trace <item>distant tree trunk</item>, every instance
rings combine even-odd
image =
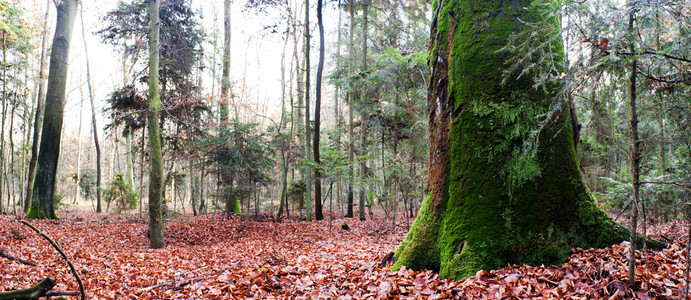
[[[133,131],[128,128],[125,136],[126,142],[126,162],[127,166],[126,173],[126,177],[127,183],[133,191],[135,189],[133,173],[134,173],[133,158],[132,137]]]
[[[143,183],[144,173],[145,154],[147,151],[145,150],[146,144],[146,130],[142,130],[141,143],[141,149],[140,162],[141,160],[140,169],[140,175],[139,180],[140,178],[139,193],[139,213],[141,216],[142,212],[143,208],[142,209],[144,196],[143,193],[144,187]],[[148,124],[145,122],[144,126],[148,128]]]
[[[311,132],[310,127],[310,51],[311,45],[310,45],[309,12],[309,0],[305,0],[305,15],[304,32],[305,40],[304,49],[305,71],[305,91],[304,89],[305,97],[305,129],[305,159],[307,162],[311,162],[312,158],[310,146],[311,140],[310,136]],[[305,188],[306,217],[307,221],[311,221],[312,217],[312,205],[311,184],[312,178],[310,168],[309,166],[305,166]]]
[[[560,93],[562,83],[547,83],[544,88],[535,89],[531,76],[518,77],[519,69],[502,83],[510,54],[500,51],[510,34],[521,30],[523,25],[518,20],[541,20],[538,9],[525,0],[510,4],[498,1],[442,0],[436,5],[431,28],[430,57],[430,83],[428,93],[428,112],[430,117],[429,186],[431,192],[424,200],[418,216],[404,240],[395,251],[394,269],[404,266],[417,270],[424,268],[439,271],[442,277],[460,279],[475,275],[477,271],[501,268],[509,264],[529,263],[534,265],[562,263],[570,254],[569,247],[605,247],[626,239],[628,235],[627,229],[615,224],[595,202],[584,183],[577,163],[568,104]],[[564,59],[561,40],[552,40],[552,31],[549,35],[535,37],[551,41],[552,52]],[[547,124],[537,124],[535,118],[548,113]],[[517,116],[515,120],[506,122],[506,115]],[[530,135],[536,127],[541,128],[536,136]],[[524,151],[534,151],[533,155],[520,153]],[[534,144],[533,150],[525,147]]]
[[[348,147],[348,155],[349,169],[347,199],[347,212],[346,217],[350,218],[354,218],[354,171],[355,167],[354,154],[354,133],[353,116],[354,106],[353,99],[354,95],[352,90],[349,90],[347,95],[348,99],[348,105],[349,109],[348,116],[348,134],[349,138]],[[355,20],[354,7],[354,1],[349,1],[349,8],[350,21],[349,28],[349,42],[348,46],[349,50],[348,65],[349,75],[354,74],[354,24]]]
[[[14,169],[14,159],[15,155],[14,146],[14,118],[17,106],[17,101],[18,93],[14,93],[12,104],[12,108],[10,113],[9,128],[8,127],[9,135],[9,156],[10,160],[9,165],[9,169],[8,171],[10,175],[7,179],[8,189],[8,200],[10,199],[14,200],[14,176],[11,174],[15,174]],[[13,211],[16,211],[16,201],[12,201]],[[19,76],[17,73],[17,79]]]
[[[362,57],[362,73],[367,72],[367,50],[368,28],[368,9],[369,3],[367,3],[368,0],[362,0],[363,19],[362,28],[363,32],[362,49],[363,52]],[[361,125],[360,138],[362,155],[367,155],[367,113],[363,112],[361,115]],[[362,222],[366,219],[365,208],[365,203],[367,196],[366,191],[367,193],[366,185],[363,184],[360,189],[359,206],[359,218]],[[363,159],[360,164],[360,179],[364,181],[367,175],[366,172],[366,160]],[[366,97],[365,93],[361,93],[361,97]],[[366,99],[362,99],[364,104],[365,100]]]
[[[4,211],[2,210],[3,191],[3,181],[6,179],[4,157],[5,159],[5,141],[4,136],[8,104],[7,89],[7,67],[3,67],[2,76],[3,83],[2,86],[2,112],[3,110],[0,126],[0,148],[0,212]],[[7,49],[6,40],[7,32],[3,31],[2,36],[2,65],[5,66],[7,65]],[[10,211],[10,200],[8,196],[7,203],[7,210]]]
[[[289,165],[287,158],[287,151],[290,149],[284,149],[290,145],[281,145],[281,193],[279,206],[279,210],[277,214],[277,219],[280,219],[283,215],[284,211],[287,212],[287,180]],[[285,64],[286,52],[288,41],[288,36],[285,37],[281,60],[281,117],[278,125],[277,132],[280,135],[285,122],[284,117],[286,114],[286,91],[285,84],[286,84],[285,73],[286,69]],[[290,34],[291,21],[289,20],[285,22],[287,26],[286,30],[287,34]],[[288,141],[293,140],[290,137]],[[292,131],[290,133],[292,137]]]
[[[207,203],[205,199],[204,192],[205,180],[205,168],[206,164],[202,161],[200,161],[200,176],[199,181],[200,185],[199,194],[199,198],[200,202],[199,207],[199,212],[202,214],[206,214],[207,210],[208,211],[207,207]]]
[[[199,179],[194,174],[193,170],[195,170],[192,158],[188,161],[189,165],[189,178],[190,190],[189,188],[190,194],[190,201],[192,208],[194,217],[198,215],[197,205],[198,199],[199,186]]]
[[[86,60],[87,78],[87,86],[89,93],[89,97],[91,108],[91,114],[94,143],[96,154],[96,163],[97,175],[96,192],[97,203],[96,212],[102,212],[101,188],[102,186],[102,169],[101,167],[102,163],[101,150],[98,136],[98,128],[96,120],[96,110],[94,100],[93,88],[91,82],[89,58],[83,19],[83,11],[80,5],[80,17],[82,25],[81,30],[84,43],[84,47]]]
[[[324,30],[322,14],[322,0],[317,0],[317,15],[319,32],[320,38],[319,59],[316,77],[315,113],[314,130],[314,139],[313,144],[314,160],[317,167],[314,172],[315,180],[314,189],[315,187],[315,220],[323,220],[321,186],[320,151],[319,147],[320,143],[320,124],[321,102],[322,75],[324,63]]]
[[[54,210],[53,197],[55,190],[55,181],[59,156],[65,96],[66,79],[69,55],[69,47],[78,4],[78,0],[64,0],[57,7],[58,14],[56,28],[51,50],[51,54],[46,101],[46,109],[42,131],[38,162],[39,166],[33,191],[30,210],[27,214],[27,218],[48,218],[53,219],[58,218]]]
[[[334,115],[336,119],[336,127],[335,148],[340,158],[341,150],[341,115],[339,107],[340,107],[340,90],[338,86],[335,86],[334,97]],[[341,0],[338,0],[338,8],[337,39],[337,43],[336,60],[340,62],[341,54],[341,46],[342,36],[341,32],[342,20],[342,15],[340,7],[342,6]],[[335,201],[340,208],[342,213],[343,204],[341,200],[341,179],[336,177],[335,187],[333,193]],[[330,203],[330,205],[330,211],[332,208]]]
[[[159,39],[160,29],[159,14],[160,0],[149,0],[149,24],[150,28],[149,35],[149,93],[148,97],[150,110],[148,118],[150,170],[149,185],[149,228],[148,230],[150,243],[149,247],[153,249],[161,248],[165,247],[163,228],[162,210],[161,208],[162,176],[163,170],[161,152],[161,142],[159,130],[160,111],[159,78],[158,72],[159,66],[160,41]]]
[[[82,147],[82,121],[84,96],[83,89],[81,83],[79,88],[80,94],[80,99],[79,120],[77,141],[78,143],[77,160],[77,164],[75,173],[74,177],[75,183],[75,196],[73,204],[78,204],[80,201],[80,180],[81,176],[80,173],[81,169]]]

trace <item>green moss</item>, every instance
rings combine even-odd
[[[426,269],[438,271],[440,266],[439,255],[439,247],[437,241],[440,230],[440,217],[434,211],[430,210],[431,198],[431,193],[423,201],[418,216],[412,225],[404,240],[394,252],[396,259],[395,263],[392,267],[392,270],[396,270],[405,264],[408,268],[421,269]]]
[[[238,215],[242,214],[242,212],[241,207],[239,203],[238,196],[236,195],[234,195],[230,201],[231,208],[230,212],[231,211],[234,213],[232,214]]]
[[[438,270],[443,277],[461,279],[474,275],[480,269],[496,269],[513,263],[546,264],[560,264],[569,254],[569,246],[589,248],[608,246],[626,239],[627,231],[610,220],[596,204],[584,184],[575,155],[570,116],[565,101],[558,102],[559,83],[535,90],[529,75],[516,80],[516,74],[502,84],[509,54],[497,51],[505,45],[507,37],[521,26],[516,18],[537,18],[536,12],[523,9],[520,3],[467,1],[445,1],[437,10],[436,36],[432,40],[430,57],[434,59],[448,59],[449,76],[448,99],[437,99],[432,96],[429,101],[443,101],[452,108],[453,121],[449,130],[449,149],[450,163],[443,196],[439,199],[425,198],[420,212],[409,233],[395,252],[395,269],[403,265],[412,268]],[[554,49],[558,59],[563,50],[559,46]],[[430,103],[430,107],[437,107],[436,103]]]

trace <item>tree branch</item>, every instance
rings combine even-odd
[[[74,266],[70,260],[66,255],[59,245],[55,242],[49,237],[31,224],[24,220],[20,220],[20,222],[27,226],[36,232],[47,240],[62,256],[65,260],[69,266],[72,273],[75,277],[78,283],[80,289],[81,295],[81,300],[86,300],[86,296],[84,287],[83,283],[76,270]]]
[[[10,260],[16,261],[26,265],[36,266],[36,264],[30,261],[19,258],[17,258],[11,255],[6,253],[4,248],[0,248],[0,257],[4,257]]]

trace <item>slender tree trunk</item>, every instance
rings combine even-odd
[[[64,0],[57,7],[58,16],[51,54],[46,101],[46,111],[42,131],[38,161],[38,170],[32,195],[31,208],[27,214],[27,218],[58,218],[54,210],[53,197],[55,190],[55,182],[59,156],[65,97],[66,78],[71,37],[78,4],[78,0]]]
[[[82,26],[81,30],[84,43],[84,47],[86,60],[87,82],[87,87],[89,92],[89,96],[91,108],[91,112],[94,142],[96,153],[97,184],[96,185],[96,197],[97,201],[96,212],[102,212],[102,201],[101,197],[102,177],[102,163],[101,150],[98,135],[98,128],[96,120],[96,110],[94,100],[93,88],[91,82],[89,58],[83,19],[83,10],[80,10],[80,17]]]
[[[324,30],[322,12],[322,0],[317,0],[317,15],[320,40],[319,59],[316,77],[315,111],[313,150],[314,154],[314,161],[317,167],[314,172],[315,204],[315,220],[323,220],[321,181],[320,151],[319,147],[320,143],[320,126],[321,104],[322,75],[324,64],[325,43],[324,42]]]
[[[15,113],[17,106],[17,96],[16,92],[13,98],[12,107],[10,114],[9,129],[9,156],[10,160],[9,165],[8,192],[9,194],[8,199],[12,198],[13,211],[16,211],[16,201],[14,201],[14,173],[15,175],[14,166],[14,156],[14,119]],[[17,73],[17,78],[19,77]]]
[[[637,101],[636,77],[637,71],[637,59],[634,58],[631,64],[631,74],[629,80],[629,95],[631,114],[630,124],[631,128],[631,172],[633,192],[632,197],[632,205],[630,225],[630,247],[628,265],[628,273],[629,285],[633,290],[637,289],[635,282],[635,264],[636,260],[635,256],[637,241],[637,229],[639,201],[640,181],[640,168],[641,156],[640,143],[638,131],[638,121],[636,101]],[[633,35],[634,12],[630,12],[629,17],[628,29],[630,35]],[[635,51],[634,46],[632,42],[629,46],[629,51]]]
[[[34,128],[31,151],[31,156],[27,178],[26,191],[26,195],[24,203],[24,212],[28,212],[30,208],[35,177],[35,172],[38,159],[38,153],[42,126],[43,124],[43,110],[46,98],[45,91],[45,72],[46,44],[48,28],[48,23],[50,8],[50,0],[46,0],[46,11],[44,19],[44,27],[45,29],[42,34],[41,49],[41,55],[39,69],[39,85],[34,118]]]
[[[311,47],[310,43],[309,14],[309,0],[305,0],[305,15],[304,30],[305,42],[304,46],[305,74],[305,123],[305,159],[308,163],[312,161],[312,156],[310,146],[311,141],[310,116],[310,51]],[[312,217],[312,199],[311,190],[312,180],[311,171],[309,166],[305,166],[305,188],[306,217],[307,221],[311,221]]]
[[[334,115],[336,119],[336,128],[335,147],[336,153],[341,154],[341,117],[339,108],[340,104],[340,89],[336,85],[334,93]],[[340,62],[341,54],[341,46],[342,36],[341,31],[342,21],[341,4],[341,0],[338,0],[338,12],[337,35],[337,43],[336,60]],[[340,177],[335,179],[336,181],[334,190],[331,197],[335,197],[335,202],[340,206],[342,214],[342,210],[341,187],[341,181]],[[330,204],[330,210],[332,210],[331,203]]]
[[[362,73],[367,72],[367,50],[368,28],[368,9],[369,3],[366,2],[369,0],[363,0],[362,4],[363,14],[363,19],[362,28],[363,32],[362,49],[363,53],[362,58]],[[367,155],[367,115],[364,111],[361,116],[361,125],[360,138],[362,155]],[[366,219],[365,208],[365,203],[367,196],[366,191],[367,193],[366,185],[364,184],[360,188],[359,207],[359,218],[362,222]],[[360,164],[360,179],[364,181],[367,176],[366,165],[366,160],[363,159]],[[364,90],[360,97],[366,97]]]
[[[6,179],[5,168],[5,161],[4,163],[5,155],[5,126],[7,114],[8,105],[7,88],[7,66],[7,60],[6,56],[7,52],[6,37],[7,33],[3,30],[2,37],[2,48],[3,66],[2,77],[3,81],[2,88],[2,115],[0,129],[0,212],[2,212],[3,192],[3,183]],[[7,203],[7,208],[8,212],[10,208],[10,200],[8,196]]]
[[[202,161],[200,163],[200,176],[199,180],[200,184],[199,196],[200,202],[199,210],[201,214],[206,214],[207,210],[208,211],[207,207],[207,203],[205,199],[204,193],[205,181],[205,173],[206,175],[205,168],[206,164]]]
[[[162,179],[163,168],[161,154],[161,142],[159,130],[160,110],[161,105],[159,91],[159,63],[160,43],[159,39],[160,27],[159,14],[160,0],[149,0],[149,27],[150,25],[149,38],[149,105],[148,127],[149,135],[149,153],[151,170],[149,180],[149,228],[148,230],[150,243],[149,247],[153,249],[165,247],[162,213],[161,205]]]
[[[354,95],[352,90],[349,90],[347,95],[348,99],[348,105],[349,109],[348,116],[348,133],[349,139],[348,150],[349,172],[348,181],[347,204],[347,212],[346,217],[350,218],[354,218],[354,172],[355,168],[354,153],[354,133],[353,116],[354,106],[353,99]],[[354,1],[349,1],[349,8],[350,19],[349,30],[349,46],[348,44],[349,52],[348,65],[349,75],[353,75],[354,71],[354,24],[355,20],[354,7]]]
[[[141,160],[140,169],[140,175],[139,180],[140,178],[139,191],[139,212],[140,216],[142,213],[143,207],[143,200],[144,196],[143,194],[144,186],[143,182],[144,174],[145,158],[146,148],[146,130],[142,130],[141,145],[141,149],[140,162]],[[145,121],[145,127],[149,128],[148,127],[148,123],[147,125]]]
[[[281,118],[277,130],[278,135],[282,140],[281,132],[285,122],[284,117],[286,114],[286,96],[285,61],[288,41],[289,39],[291,21],[289,19],[286,23],[286,37],[284,41],[284,45],[281,58]],[[283,216],[284,210],[287,211],[287,178],[289,166],[287,159],[287,152],[289,145],[281,145],[281,193],[280,197],[279,210],[277,214],[277,219],[279,219]],[[287,139],[288,143],[293,139]],[[290,133],[292,136],[292,131]]]
[[[82,125],[83,105],[84,99],[83,86],[80,82],[79,92],[80,90],[80,99],[79,120],[77,141],[78,143],[77,159],[77,163],[76,170],[74,178],[75,182],[75,193],[74,204],[78,204],[80,201],[80,189],[81,169],[82,147]]]
[[[224,36],[223,71],[221,89],[220,117],[221,129],[221,136],[228,140],[229,136],[229,112],[230,90],[230,86],[231,32],[231,0],[224,0]],[[234,196],[233,188],[233,179],[227,166],[220,166],[221,170],[221,178],[223,189],[224,197],[226,204],[226,217],[229,218],[233,214],[240,214],[241,208],[237,197]],[[225,157],[224,159],[220,161],[225,161]]]
[[[198,201],[199,182],[198,177],[197,178],[192,170],[195,170],[192,158],[188,161],[189,167],[189,180],[190,190],[189,188],[190,194],[190,202],[192,207],[193,215],[196,216],[199,214],[196,206]],[[184,208],[184,203],[183,206]]]
[[[133,159],[132,136],[133,132],[131,129],[127,129],[127,132],[125,136],[126,142],[126,165],[127,163],[126,176],[127,184],[130,186],[131,190],[135,190],[133,173],[134,173]]]

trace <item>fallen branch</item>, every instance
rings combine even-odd
[[[55,285],[55,278],[51,277],[47,277],[35,286],[28,288],[19,290],[0,292],[0,300],[11,299],[37,299],[40,297],[45,297],[47,292]]]
[[[0,256],[6,258],[10,260],[16,261],[23,264],[27,265],[36,266],[36,264],[30,261],[15,257],[11,255],[6,253],[4,248],[0,248]]]
[[[75,277],[78,283],[81,294],[81,299],[86,300],[86,296],[84,287],[83,283],[76,270],[74,266],[70,260],[66,255],[59,245],[55,242],[49,237],[31,224],[24,220],[20,220],[20,222],[27,226],[36,232],[47,240],[62,256],[69,266],[72,273]]]

